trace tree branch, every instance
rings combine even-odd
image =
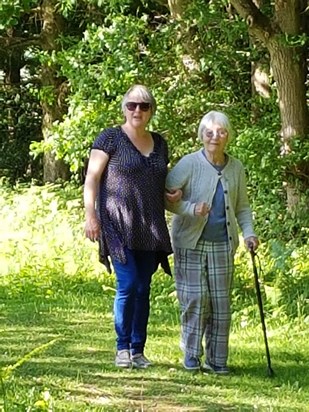
[[[230,0],[231,3],[241,17],[245,20],[248,25],[248,29],[249,33],[255,36],[265,44],[267,44],[270,37],[278,30],[267,16],[262,13],[252,0]]]
[[[17,48],[24,49],[27,47],[32,45],[39,46],[41,45],[41,40],[40,36],[36,36],[31,38],[15,37],[5,36],[7,37],[1,36],[0,37],[0,48],[6,51],[9,49]]]

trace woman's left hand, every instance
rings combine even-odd
[[[258,247],[259,246],[259,242],[258,238],[254,236],[251,236],[245,239],[244,240],[246,246],[249,251],[251,250],[255,251]]]

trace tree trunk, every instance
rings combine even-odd
[[[171,16],[174,19],[180,20],[183,16],[183,13],[186,7],[190,2],[189,0],[168,0],[168,5],[170,10]]]
[[[268,48],[271,59],[271,65],[273,72],[273,76],[277,86],[281,124],[281,156],[288,156],[293,150],[293,143],[296,138],[302,140],[308,138],[309,124],[309,115],[306,97],[306,89],[305,85],[307,72],[306,65],[306,56],[304,50],[300,47],[292,47],[283,43],[281,38],[273,37],[268,43]],[[309,189],[309,162],[302,160],[286,168],[286,181],[287,207],[290,212],[295,213],[297,209],[302,213],[308,213],[309,209],[308,201],[303,199],[305,190]],[[295,32],[295,27],[290,28],[286,27],[287,32]]]
[[[185,68],[189,72],[191,72],[199,69],[198,57],[196,52],[196,48],[193,39],[194,35],[186,25],[184,18],[184,14],[188,5],[190,4],[190,0],[168,0],[168,4],[172,20],[177,20],[180,24],[180,30],[178,36],[184,48],[185,52],[182,57],[182,62]]]
[[[255,97],[260,96],[265,99],[269,99],[271,95],[270,74],[270,70],[269,61],[266,57],[262,57],[257,61],[253,61],[251,64],[251,92],[253,100],[253,103],[251,107],[252,117],[253,122],[258,121],[263,115],[263,110],[255,102]],[[254,4],[259,8],[267,1],[265,0],[254,0]],[[251,36],[250,41],[253,46],[256,42],[256,39]],[[257,48],[261,46],[259,41],[256,46]]]
[[[305,12],[306,0],[285,1],[279,0],[274,1],[272,21],[261,12],[255,2],[243,0],[231,0],[232,4],[241,16],[247,21],[249,33],[261,41],[268,49],[271,59],[271,67],[277,88],[281,121],[282,156],[287,156],[291,153],[293,141],[297,138],[301,140],[308,138],[309,124],[309,115],[306,97],[306,77],[307,71],[305,46],[287,44],[286,39],[299,37],[306,32],[306,17]],[[287,190],[287,204],[288,210],[293,211],[296,205],[300,204],[303,189],[309,189],[309,161],[301,161],[287,169],[284,184]],[[309,207],[308,202],[302,202],[306,205],[307,213]]]
[[[43,63],[41,76],[43,96],[41,103],[43,112],[42,131],[43,137],[47,144],[51,136],[51,129],[54,122],[62,119],[65,112],[64,108],[61,104],[61,100],[59,97],[61,81],[57,75],[56,67],[52,64],[51,59]],[[58,50],[57,40],[63,28],[63,23],[60,15],[55,12],[58,0],[42,0],[41,9],[43,25],[41,35],[42,43],[41,41],[42,49],[50,55],[54,51]],[[59,179],[67,180],[69,177],[69,168],[61,159],[57,159],[54,153],[50,151],[44,154],[43,169],[43,176],[44,182],[54,182]]]
[[[290,140],[295,136],[304,136],[308,130],[308,109],[306,101],[306,94],[305,81],[306,77],[305,66],[305,60],[302,56],[301,52],[294,48],[281,45],[280,41],[269,41],[268,48],[271,58],[271,65],[273,72],[274,79],[277,85],[280,112],[281,116],[281,133],[283,144],[283,153],[289,153],[290,149]]]

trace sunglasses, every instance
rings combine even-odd
[[[144,112],[146,112],[150,109],[151,105],[150,103],[144,102],[139,103],[135,102],[128,102],[125,104],[126,108],[130,111],[132,111],[136,110],[137,106],[139,106],[140,110]]]

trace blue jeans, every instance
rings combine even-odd
[[[133,355],[137,353],[143,353],[144,348],[147,336],[147,327],[149,315],[149,302],[151,278],[156,269],[156,253],[152,251],[139,251],[126,249],[127,262],[123,264],[117,261],[112,261],[116,275],[117,284],[114,305],[114,315],[115,329],[117,336],[117,350],[130,349]]]

